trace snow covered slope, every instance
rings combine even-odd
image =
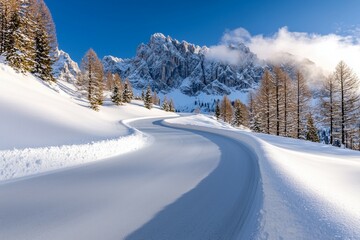
[[[267,135],[251,133],[237,130],[204,115],[195,115],[180,118],[165,120],[171,124],[193,125],[204,127],[216,128],[229,131],[229,134],[236,135],[254,149],[259,157],[260,168],[263,188],[263,195],[260,222],[260,229],[257,235],[256,239],[357,239],[360,235],[360,153],[358,152],[305,141]]]
[[[158,116],[170,116],[175,114],[166,113],[158,109],[149,110],[142,107],[142,103],[136,101],[132,104],[118,107],[107,101],[98,113],[88,108],[86,101],[77,97],[73,85],[60,81],[58,85],[51,86],[35,78],[29,74],[28,76],[17,73],[11,68],[4,64],[0,63],[0,130],[1,134],[0,143],[0,180],[9,179],[58,168],[88,162],[138,149],[145,144],[145,136],[124,125],[120,121],[132,118]]]

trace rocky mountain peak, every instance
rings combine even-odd
[[[103,62],[105,70],[120,74],[122,78],[128,78],[133,84],[134,88],[143,89],[150,84],[154,90],[166,93],[179,88],[185,95],[194,96],[202,92],[209,94],[215,94],[219,95],[228,94],[232,91],[250,88],[259,81],[264,69],[256,64],[257,58],[245,45],[241,44],[237,46],[230,46],[228,47],[238,51],[243,55],[247,57],[242,60],[247,64],[229,64],[215,58],[211,59],[206,58],[206,54],[211,50],[205,46],[201,47],[184,41],[179,41],[161,33],[155,33],[150,38],[150,42],[139,44],[135,58],[124,60],[108,56],[103,59]]]

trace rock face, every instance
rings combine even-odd
[[[174,89],[180,89],[181,92],[189,96],[195,96],[203,92],[209,95],[219,95],[228,94],[232,91],[252,88],[254,84],[258,83],[264,71],[264,67],[257,58],[245,45],[241,44],[237,46],[229,46],[229,50],[236,51],[241,58],[240,62],[236,64],[227,63],[220,60],[208,57],[211,49],[194,45],[184,41],[180,42],[170,37],[165,37],[162,33],[158,33],[151,36],[149,43],[140,45],[137,50],[136,56],[131,59],[121,59],[109,56],[103,58],[104,70],[119,74],[123,79],[128,78],[132,83],[135,88],[142,89],[149,85],[155,90],[166,93]]]
[[[66,81],[67,82],[71,83],[75,83],[76,79],[76,77],[80,72],[80,70],[78,64],[72,60],[68,53],[65,52],[61,50],[58,50],[55,55],[56,60],[57,59],[53,65],[53,71],[54,77],[58,80]]]

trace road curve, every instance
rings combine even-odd
[[[245,239],[249,238],[256,226],[256,214],[259,209],[260,175],[256,155],[243,143],[238,140],[235,134],[220,130],[187,126],[171,126],[162,122],[160,119],[134,121],[133,126],[151,137],[152,143],[139,151],[74,168],[71,168],[0,185],[0,239],[128,239]]]

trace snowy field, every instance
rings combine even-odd
[[[277,235],[287,239],[299,239],[293,237],[298,236],[302,239],[357,239],[360,235],[360,152],[337,148],[321,144],[263,134],[258,134],[235,129],[227,124],[218,122],[212,117],[199,114],[187,117],[164,120],[169,123],[192,126],[197,126],[221,129],[233,132],[254,149],[259,157],[263,188],[263,205],[261,211],[261,230],[258,237],[262,239],[275,239]]]
[[[74,86],[63,82],[58,85],[47,85],[30,75],[26,76],[18,73],[4,64],[0,64],[0,111],[1,115],[0,124],[0,180],[7,180],[66,167],[87,163],[136,150],[144,146],[149,139],[141,133],[130,127],[130,119],[177,115],[163,112],[157,108],[150,110],[144,108],[141,101],[133,101],[133,103],[118,107],[107,101],[98,113],[86,107],[86,102],[77,96]]]
[[[216,120],[212,116],[165,113],[157,107],[151,110],[144,108],[140,100],[118,107],[107,100],[98,113],[89,109],[86,102],[77,94],[73,85],[63,82],[50,86],[31,76],[25,76],[0,63],[0,196],[0,239],[195,239],[360,239],[360,153],[309,142],[261,134],[252,133],[247,129],[237,129]]]

